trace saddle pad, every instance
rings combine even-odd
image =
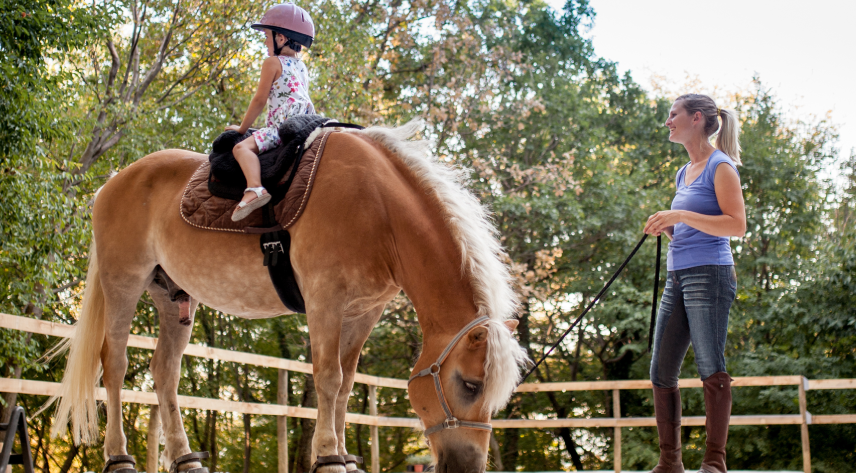
[[[260,233],[255,229],[263,226],[262,209],[257,209],[248,217],[238,222],[233,222],[230,217],[239,202],[214,196],[208,189],[208,181],[210,170],[210,163],[205,161],[195,172],[188,183],[181,200],[180,213],[182,217],[188,224],[201,229],[245,233]],[[333,128],[322,132],[306,150],[300,161],[293,181],[285,196],[274,208],[276,219],[283,229],[287,229],[296,222],[304,210],[310,194],[319,162],[323,154],[324,147],[330,134],[338,131]],[[291,168],[285,174],[284,180],[291,174]]]

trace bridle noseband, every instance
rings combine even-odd
[[[467,428],[491,432],[493,426],[489,423],[474,422],[457,419],[452,413],[446,401],[442,387],[440,377],[441,366],[448,355],[461,339],[474,328],[481,325],[490,320],[489,316],[482,316],[461,329],[452,341],[447,346],[435,363],[411,376],[408,381],[408,385],[416,378],[430,375],[433,377],[435,389],[441,406],[445,413],[446,419],[441,423],[426,429],[423,433],[426,437],[431,434],[446,429]]]

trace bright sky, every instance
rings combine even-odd
[[[839,125],[840,139],[838,145],[843,154],[849,154],[856,144],[856,0],[816,0],[809,2],[793,0],[720,0],[713,2],[678,0],[589,0],[596,13],[594,28],[590,32],[597,55],[617,62],[620,71],[630,70],[635,81],[650,91],[652,77],[658,75],[677,85],[686,83],[686,76],[698,76],[702,85],[701,92],[750,90],[752,76],[757,73],[765,87],[770,88],[789,118],[804,117],[810,114],[822,117],[831,112],[832,122]],[[565,3],[561,0],[547,0],[559,10]]]

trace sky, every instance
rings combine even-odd
[[[660,77],[675,85],[687,84],[687,77],[698,77],[702,90],[688,90],[684,92],[731,92],[751,90],[753,76],[759,76],[764,86],[772,92],[789,119],[831,116],[831,122],[838,125],[840,137],[838,145],[843,156],[856,147],[856,0],[815,0],[810,2],[787,0],[718,0],[714,2],[693,0],[589,0],[596,14],[593,28],[588,32],[598,56],[616,62],[621,73],[630,70],[635,82],[652,91],[652,78]],[[551,6],[561,10],[564,0],[547,0]]]

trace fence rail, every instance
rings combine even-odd
[[[533,419],[496,419],[491,422],[497,428],[614,428],[614,472],[621,472],[621,429],[628,427],[656,427],[655,417],[620,417],[620,390],[650,390],[652,386],[650,380],[622,380],[617,381],[602,381],[527,383],[518,387],[517,392],[526,393],[580,391],[612,391],[614,417]],[[312,374],[312,364],[262,355],[189,344],[184,354],[196,357],[279,369],[278,404],[251,403],[190,396],[177,396],[182,408],[277,416],[281,419],[292,417],[316,419],[317,409],[286,405],[286,389],[287,371]],[[806,391],[813,390],[856,389],[856,379],[835,379],[809,380],[801,376],[734,377],[733,387],[797,386],[800,414],[784,415],[731,415],[731,425],[800,425],[804,472],[809,473],[811,469],[808,426],[826,424],[856,424],[856,414],[836,415],[812,415],[806,409]],[[370,415],[350,413],[346,414],[346,422],[371,426],[372,473],[379,472],[379,442],[377,427],[401,427],[421,429],[422,423],[416,418],[386,417],[377,414],[377,387],[407,389],[407,380],[388,378],[357,373],[354,382],[369,385]],[[69,338],[74,334],[74,326],[0,313],[0,328],[58,337]],[[52,396],[58,392],[60,383],[29,380],[0,378],[0,392],[13,392],[23,394]],[[157,406],[158,401],[155,393],[135,390],[122,390],[122,401]],[[278,421],[279,458],[279,473],[287,473],[287,423]],[[127,346],[151,350],[157,348],[157,338],[131,335]],[[704,416],[689,416],[681,419],[684,426],[704,426]],[[690,389],[703,387],[700,379],[680,379],[680,388]],[[100,401],[106,399],[106,391],[100,387],[95,394]]]

